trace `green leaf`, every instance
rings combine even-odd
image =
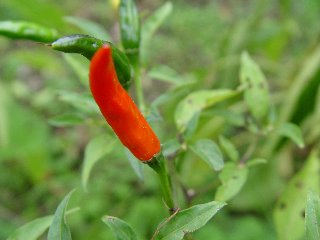
[[[44,217],[38,218],[25,224],[14,231],[7,239],[8,240],[26,240],[24,239],[32,240],[36,240],[48,229],[51,224],[54,217],[53,215],[52,215]],[[79,208],[74,208],[66,212],[66,215],[70,214],[79,210]]]
[[[239,193],[247,179],[248,171],[247,167],[243,165],[237,165],[234,163],[229,162],[231,163],[227,163],[222,171],[219,175],[220,181],[221,179],[222,184],[217,190],[215,197],[215,200],[220,201],[227,201],[234,197],[237,193]]]
[[[158,9],[149,17],[145,20],[143,26],[142,24],[141,33],[141,53],[144,60],[143,62],[145,62],[146,54],[147,48],[148,50],[148,45],[150,44],[151,38],[156,31],[165,20],[170,14],[172,11],[173,7],[171,2],[166,2],[165,4]]]
[[[67,22],[74,25],[75,26],[84,31],[84,33],[91,35],[96,38],[99,38],[107,41],[111,40],[111,38],[107,31],[106,32],[105,28],[93,21],[79,17],[69,16],[64,18],[66,22]]]
[[[320,198],[313,193],[312,191],[309,191],[307,196],[306,213],[305,215],[306,219],[305,226],[306,224],[306,231],[307,239],[310,240],[319,240],[320,238]]]
[[[190,90],[188,85],[180,88],[176,88],[166,91],[157,97],[152,103],[152,107],[158,107],[167,103],[174,101],[178,101],[186,95]]]
[[[103,222],[110,228],[114,235],[116,240],[136,240],[138,239],[136,234],[129,224],[122,220],[116,217],[110,216],[104,216],[102,219]]]
[[[113,150],[116,140],[107,135],[101,135],[92,139],[87,145],[85,149],[84,156],[84,161],[81,175],[81,179],[82,185],[85,191],[87,190],[87,186],[91,171],[92,171],[94,165],[102,158],[108,154]]]
[[[53,220],[49,229],[48,234],[47,240],[71,240],[71,233],[69,228],[66,223],[66,211],[69,200],[71,196],[75,190],[72,190],[63,200],[59,205],[54,215]]]
[[[128,160],[135,173],[138,177],[140,180],[144,180],[143,166],[141,162],[126,148],[125,147],[125,152]]]
[[[32,22],[20,21],[0,21],[0,35],[1,35],[14,39],[18,39],[31,40],[46,43],[52,42],[58,38],[58,32],[54,29],[45,27]]]
[[[225,120],[227,124],[229,124],[233,126],[241,127],[245,126],[246,123],[245,116],[239,113],[237,113],[231,110],[225,109],[213,109],[211,110],[206,110],[203,114],[204,117],[215,117],[213,116],[221,117]]]
[[[248,160],[246,164],[247,167],[250,167],[261,164],[266,164],[268,161],[266,159],[260,158],[255,158]]]
[[[184,131],[183,134],[183,138],[186,140],[190,139],[196,131],[198,126],[200,115],[200,114],[198,111],[197,114],[196,112],[186,126]]]
[[[179,131],[182,132],[184,131],[188,123],[196,113],[198,113],[204,109],[212,106],[218,103],[234,96],[239,92],[227,89],[220,89],[218,90],[202,90],[194,92],[190,94],[179,103],[175,111],[175,121]]]
[[[75,92],[67,91],[61,91],[57,94],[59,94],[59,100],[60,100],[69,104],[84,113],[93,115],[96,114],[100,115],[101,114],[99,108],[93,99],[91,94],[83,93],[85,94],[80,94]]]
[[[173,84],[176,86],[180,86],[194,83],[196,82],[194,78],[190,75],[181,75],[171,68],[165,65],[160,65],[151,69],[148,74],[150,76],[149,77],[166,82],[168,82]]]
[[[172,139],[171,139],[163,143],[162,150],[163,148],[163,155],[167,157],[171,155],[176,153],[181,147],[181,145],[177,139],[178,138],[174,138]]]
[[[120,0],[119,11],[120,21],[120,25],[121,41],[126,53],[132,64],[137,64],[139,57],[140,35],[140,24],[138,12],[135,2],[135,0]]]
[[[219,137],[219,141],[220,145],[224,151],[228,156],[231,160],[235,162],[239,160],[239,153],[236,148],[230,140],[221,135]]]
[[[35,185],[45,181],[46,177],[51,170],[52,172],[52,167],[49,163],[51,158],[50,151],[50,147],[52,143],[49,132],[50,132],[48,125],[44,122],[42,117],[29,107],[23,106],[23,104],[18,104],[11,96],[11,90],[6,85],[0,83],[0,106],[1,104],[6,115],[0,115],[0,127],[6,127],[5,131],[0,133],[4,137],[0,151],[0,162],[6,159],[16,159],[20,169],[14,174],[24,175],[26,180]],[[1,174],[3,181],[6,175]],[[16,151],[17,146],[19,146],[19,151]],[[28,134],[25,133],[27,129]],[[11,181],[8,178],[7,181]]]
[[[171,2],[166,2],[164,5],[159,8],[146,20],[145,21],[142,27],[142,39],[144,43],[148,42],[152,36],[164,21],[171,13],[173,8],[173,6]]]
[[[148,123],[156,122],[160,122],[164,120],[163,119],[157,107],[155,106],[151,106],[149,112],[147,116],[145,117]]]
[[[65,114],[59,115],[54,117],[49,120],[49,123],[54,126],[61,127],[72,126],[76,125],[83,124],[85,121],[84,117],[77,113],[67,113]]]
[[[191,150],[196,154],[203,160],[211,167],[215,170],[218,171],[222,169],[224,165],[223,157],[221,152],[219,148],[216,143],[209,139],[200,139],[202,140],[198,140],[195,144],[190,146]]]
[[[290,180],[277,203],[273,213],[274,220],[279,239],[286,240],[290,240],[301,239],[304,234],[305,230],[305,219],[304,219],[307,194],[308,190],[312,190],[316,193],[319,193],[320,185],[319,187],[320,179],[319,173],[320,169],[320,160],[318,156],[316,151],[313,151],[308,158],[303,168]]]
[[[240,78],[241,84],[245,89],[244,94],[244,98],[247,105],[251,113],[257,120],[261,120],[267,117],[269,111],[270,105],[270,98],[269,94],[268,85],[264,75],[260,68],[251,58],[247,52],[243,52],[241,56],[241,61]]]
[[[196,205],[192,207],[179,212],[167,223],[161,228],[155,239],[158,240],[179,240],[183,239],[183,238],[186,233],[193,232],[202,227],[222,208],[227,204],[221,202],[213,201],[203,204]]]
[[[88,76],[89,74],[89,68],[88,63],[84,63],[83,61],[80,61],[84,58],[78,55],[70,54],[64,54],[63,56],[66,62],[68,63],[71,68],[75,73],[79,79],[81,83],[85,86],[88,86],[89,84]],[[81,59],[77,58],[79,57],[83,58]]]
[[[66,31],[66,26],[62,20],[62,18],[65,14],[63,8],[62,10],[60,2],[55,2],[36,0],[31,0],[27,1],[21,0],[1,0],[1,10],[6,12],[10,17],[14,18],[27,19],[31,21],[36,23],[40,22],[45,25],[50,27],[54,27],[59,26],[59,30]],[[5,14],[3,11],[1,15]]]
[[[289,138],[294,142],[301,148],[305,147],[304,146],[304,143],[301,130],[298,126],[292,123],[283,123],[277,130],[278,134]]]
[[[45,217],[39,218],[27,223],[16,230],[6,239],[9,240],[24,240],[26,239],[31,240],[35,240],[39,238],[47,229],[50,225],[53,219],[53,216],[47,216]]]

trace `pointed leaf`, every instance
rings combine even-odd
[[[138,177],[140,180],[144,180],[143,166],[140,160],[139,160],[126,148],[125,147],[125,152],[128,160],[135,173]]]
[[[307,196],[306,215],[306,223],[305,221],[306,227],[306,231],[307,239],[310,240],[316,240],[320,239],[320,198],[317,196],[311,191],[309,191]]]
[[[191,119],[187,124],[183,133],[183,138],[186,140],[190,139],[196,131],[198,126],[200,115],[200,113],[198,112],[196,113],[195,113]]]
[[[64,113],[66,114],[59,115],[54,117],[49,120],[49,124],[53,125],[51,126],[63,127],[68,126],[72,126],[76,125],[83,124],[85,121],[84,117],[78,113]]]
[[[25,224],[14,231],[7,239],[8,240],[26,240],[24,239],[32,240],[36,240],[48,229],[52,222],[54,215],[38,218]],[[79,210],[79,208],[77,207],[66,212],[67,215],[75,212]]]
[[[170,14],[172,11],[173,6],[171,2],[166,2],[166,3],[154,12],[150,17],[145,20],[143,26],[142,24],[141,33],[141,53],[144,59],[145,59],[145,55],[152,36],[160,26]]]
[[[71,233],[69,228],[66,223],[66,211],[69,200],[74,191],[73,189],[63,200],[59,205],[54,215],[54,217],[48,232],[48,235],[47,240],[71,240]]]
[[[305,219],[304,219],[307,194],[309,189],[315,192],[315,193],[319,193],[320,185],[319,187],[320,179],[319,173],[320,169],[320,160],[318,156],[316,150],[310,154],[310,155],[304,166],[289,182],[286,188],[277,203],[273,213],[274,217],[274,220],[279,239],[290,240],[301,239],[304,234],[305,226]]]
[[[204,109],[234,96],[239,92],[227,89],[220,89],[218,90],[202,90],[194,92],[190,94],[179,103],[175,111],[175,121],[179,131],[182,132],[184,131],[188,123],[192,118],[195,114],[200,112]]]
[[[173,6],[171,2],[166,2],[166,3],[156,10],[144,23],[142,27],[142,42],[144,45],[148,43],[150,40],[152,36],[164,21],[170,14],[172,12]]]
[[[78,110],[84,113],[92,115],[98,114],[99,116],[100,114],[99,108],[93,99],[91,94],[79,94],[74,92],[68,91],[60,91],[58,96],[60,101],[61,100],[69,104],[74,107]]]
[[[149,112],[147,116],[145,116],[146,119],[148,123],[159,122],[163,121],[163,119],[157,107],[155,106],[151,106]]]
[[[270,98],[269,94],[268,85],[264,75],[260,68],[251,58],[247,52],[243,52],[241,56],[241,60],[240,79],[242,85],[245,89],[244,95],[245,101],[251,113],[255,118],[259,120],[267,117],[269,111],[270,105]]]
[[[163,148],[163,155],[167,157],[171,155],[176,153],[181,147],[181,145],[177,139],[178,138],[174,138],[172,139],[171,139],[163,143],[162,150]]]
[[[190,146],[192,151],[196,154],[203,160],[211,167],[215,170],[218,171],[222,169],[224,165],[223,157],[221,152],[219,148],[216,143],[209,139],[200,139],[202,140],[198,140],[195,144]]]
[[[211,109],[213,110],[208,110],[202,115],[211,117],[216,116],[222,117],[226,122],[226,123],[231,125],[234,126],[241,127],[245,126],[246,123],[245,116],[240,113],[237,113],[231,110],[225,109]]]
[[[294,142],[301,148],[305,147],[304,146],[304,143],[301,130],[298,126],[292,123],[285,123],[281,125],[279,129],[277,129],[277,132],[281,135],[289,138]]]
[[[101,135],[92,139],[88,144],[85,149],[84,157],[84,161],[82,170],[81,179],[82,185],[85,191],[87,190],[87,186],[90,175],[91,172],[94,166],[100,159],[108,154],[112,151],[115,144],[116,140],[107,135]]]
[[[71,54],[64,54],[63,56],[65,60],[69,65],[71,68],[75,73],[79,79],[81,83],[85,86],[88,86],[89,84],[88,78],[89,72],[89,68],[87,62],[85,63],[81,61],[83,59],[80,55],[81,59],[77,58],[78,56],[79,55]]]
[[[167,223],[162,227],[156,237],[156,240],[179,240],[183,239],[183,238],[186,233],[193,232],[202,227],[222,208],[227,204],[221,202],[213,201],[208,203],[196,205],[190,208],[184,210],[178,213]]]
[[[266,164],[268,161],[266,159],[260,158],[255,158],[248,160],[246,164],[247,167],[250,167],[261,164]]]
[[[221,135],[219,137],[219,141],[220,145],[224,151],[228,156],[231,160],[235,162],[239,160],[239,153],[236,148],[230,140]]]
[[[220,181],[221,179],[222,184],[217,190],[215,197],[215,200],[220,201],[227,201],[234,197],[242,188],[247,179],[248,171],[247,167],[242,165],[237,165],[234,163],[229,162],[231,163],[226,164],[224,168],[220,174],[219,175]]]
[[[149,73],[148,72],[149,77],[166,82],[172,83],[173,84],[177,86],[180,86],[193,83],[195,82],[195,79],[190,75],[181,75],[171,68],[165,65],[160,65],[151,69]]]
[[[72,24],[82,30],[87,34],[93,36],[93,37],[102,39],[108,41],[112,39],[104,27],[90,20],[84,18],[71,16],[69,16],[64,18],[66,22]]]
[[[152,103],[152,107],[158,107],[165,104],[166,103],[183,98],[190,90],[188,85],[186,85],[179,88],[175,88],[167,91],[158,96]]]
[[[26,240],[24,239],[33,240],[37,240],[47,229],[50,225],[53,219],[53,216],[48,216],[40,218],[39,218],[27,223],[16,230],[6,239],[9,240]]]
[[[112,231],[114,235],[116,240],[137,240],[137,238],[136,234],[133,230],[129,224],[122,220],[116,217],[110,216],[104,216],[102,219],[102,220]]]

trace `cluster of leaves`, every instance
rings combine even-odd
[[[145,111],[149,122],[153,125],[162,140],[164,154],[169,160],[169,168],[179,206],[186,210],[178,211],[155,227],[164,216],[165,209],[156,198],[147,199],[148,191],[155,195],[156,183],[152,179],[152,174],[129,153],[125,151],[102,120],[94,103],[88,92],[87,74],[88,64],[76,55],[64,54],[63,57],[74,75],[70,77],[55,57],[48,58],[49,53],[37,53],[38,46],[30,52],[23,50],[9,53],[1,78],[8,81],[0,82],[0,144],[4,148],[0,150],[1,164],[18,163],[11,171],[19,169],[25,179],[19,178],[19,174],[7,175],[2,178],[17,179],[18,183],[9,185],[12,189],[25,187],[22,181],[27,180],[43,197],[46,188],[58,198],[77,185],[78,173],[63,169],[79,169],[79,159],[83,158],[81,177],[84,193],[78,193],[85,203],[80,205],[84,216],[89,219],[101,217],[101,212],[111,212],[101,220],[108,225],[117,239],[138,239],[139,234],[145,238],[162,239],[182,239],[185,234],[204,227],[202,231],[193,235],[202,239],[208,239],[214,235],[219,239],[250,239],[247,232],[255,230],[243,226],[254,222],[257,233],[251,236],[256,239],[277,234],[279,239],[299,239],[304,236],[310,239],[319,239],[320,203],[319,196],[319,155],[320,83],[320,44],[311,40],[320,34],[320,30],[315,23],[317,18],[316,11],[320,6],[316,1],[309,0],[302,4],[310,13],[307,18],[292,1],[282,1],[278,20],[271,17],[275,10],[269,7],[268,0],[253,4],[252,15],[239,21],[244,13],[240,11],[232,20],[227,11],[235,11],[239,7],[206,3],[210,13],[202,15],[209,18],[212,9],[226,8],[226,15],[215,13],[213,32],[200,39],[187,41],[185,35],[201,31],[197,10],[185,4],[167,2],[141,22],[141,30],[135,18],[137,14],[136,9],[128,15],[134,18],[131,31],[141,32],[141,39],[127,35],[132,41],[121,44],[133,66],[140,57],[143,80],[154,80],[150,89],[154,90]],[[35,239],[44,233],[49,226],[48,239],[71,239],[71,234],[65,218],[77,227],[86,222],[80,219],[79,213],[68,215],[75,210],[67,210],[67,204],[71,196],[70,192],[60,204],[54,216],[37,219],[23,226],[11,234],[9,239]],[[67,24],[73,25],[84,33],[105,41],[113,40],[101,25],[83,18],[67,17],[63,23],[46,24],[51,27],[61,26],[61,31],[68,30]],[[20,63],[39,69],[42,78],[48,85],[40,90],[29,88],[28,84],[14,79],[26,76],[12,76],[12,70]],[[42,29],[38,33],[28,32],[29,39],[45,42],[57,39],[57,31],[32,24],[31,29]],[[187,25],[190,29],[180,33],[182,15],[197,16],[197,25]],[[192,56],[194,51],[185,51],[204,43],[207,36],[214,45],[203,47],[205,53],[197,51],[198,56]],[[22,38],[7,32],[9,22],[4,22],[0,27],[3,35],[15,38]],[[94,238],[108,239],[106,235],[97,236],[101,229],[92,227]],[[154,91],[157,81],[165,82],[169,87]],[[5,2],[7,6],[17,3],[17,13],[25,4],[18,1]],[[227,202],[228,204],[213,223],[208,222]],[[195,57],[210,67],[200,69],[194,62]],[[125,162],[117,160],[128,159],[138,180],[131,173]],[[238,224],[244,228],[230,233],[227,228]],[[61,129],[71,132],[56,135],[51,140],[52,132]],[[34,38],[46,30],[50,32],[49,38]],[[132,196],[137,202],[131,211],[128,201]],[[165,32],[152,37],[164,22]],[[63,83],[51,80],[57,77],[56,72],[65,78]],[[50,128],[44,123],[43,117],[56,115],[49,120]],[[175,69],[186,64],[185,74],[181,74]],[[120,5],[120,11],[130,11],[135,8]],[[260,227],[265,225],[270,226],[268,219],[273,216],[273,227]],[[182,38],[187,46],[179,53]],[[11,42],[2,39],[6,48],[10,48]],[[225,27],[228,19],[233,23],[231,29]],[[26,126],[30,126],[32,134],[26,136]],[[136,192],[131,190],[130,184],[138,185]],[[56,201],[45,206],[51,211]],[[307,21],[312,27],[306,29],[302,27]],[[65,178],[57,179],[57,173],[65,174]],[[123,216],[128,222],[109,215]],[[59,101],[55,104],[50,104],[58,95]],[[223,33],[216,37],[216,27]],[[32,111],[24,110],[23,105],[29,106]],[[130,23],[129,17],[120,26]],[[289,42],[294,50],[288,53]],[[157,65],[164,58],[167,64]],[[23,146],[18,151],[12,151],[19,145]],[[163,55],[161,51],[165,45],[167,49]],[[143,101],[137,91],[138,102]],[[234,213],[240,214],[240,220],[236,218]],[[135,55],[138,47],[140,56]],[[260,217],[255,219],[252,212]],[[137,40],[139,45],[131,44]],[[288,142],[287,137],[296,144]],[[130,216],[130,211],[137,213]],[[106,172],[109,176],[103,179]]]

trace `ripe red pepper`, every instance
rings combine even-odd
[[[108,123],[112,128],[121,141],[133,154],[137,158],[142,161],[146,161],[151,160],[153,156],[160,152],[160,142],[148,123],[139,110],[129,95],[119,82],[117,76],[112,58],[112,51],[110,45],[103,45],[95,54],[91,60],[90,69],[90,88],[93,96],[100,109],[101,112]]]

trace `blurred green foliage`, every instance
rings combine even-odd
[[[249,111],[239,97],[213,108],[208,108],[195,120],[194,129],[187,141],[210,138],[218,142],[219,136],[223,135],[233,143],[242,157],[252,142],[257,144],[253,158],[261,157],[268,160],[267,164],[263,164],[250,168],[244,188],[229,202],[227,207],[211,222],[193,235],[194,239],[277,239],[275,223],[272,219],[274,208],[276,214],[283,214],[276,206],[276,201],[289,196],[280,197],[292,177],[301,170],[312,148],[319,151],[320,123],[320,1],[314,0],[208,1],[189,1],[173,0],[173,11],[148,44],[143,80],[146,97],[159,110],[151,115],[152,124],[163,143],[179,144],[175,140],[174,110],[179,102],[192,91],[205,89],[234,88],[239,87],[240,55],[245,49],[261,68],[269,84],[271,103],[268,121],[282,124],[288,122],[300,125],[306,146],[302,149],[273,132],[265,138],[254,133],[255,124],[250,122]],[[105,215],[116,216],[128,222],[137,233],[140,239],[150,239],[157,226],[166,216],[166,210],[163,205],[157,180],[151,170],[144,168],[144,182],[140,180],[132,169],[119,141],[109,140],[114,145],[112,152],[97,159],[88,183],[88,193],[81,189],[81,175],[86,145],[102,131],[112,136],[112,132],[93,106],[88,87],[84,82],[88,61],[79,60],[76,56],[66,57],[44,45],[22,41],[13,41],[0,37],[0,152],[0,239],[4,239],[20,226],[34,219],[52,214],[65,195],[73,188],[78,188],[70,200],[70,207],[80,206],[81,210],[68,216],[68,222],[74,239],[112,239],[112,233],[100,219]],[[86,33],[68,20],[66,16],[79,17],[94,21],[107,30],[113,42],[119,42],[117,11],[111,1],[98,1],[92,2],[78,1],[2,0],[0,4],[0,20],[20,20],[31,21],[58,29],[61,34]],[[194,154],[184,154],[176,163],[179,174],[176,180],[187,188],[176,193],[183,208],[194,204],[212,201],[220,183],[218,175]],[[159,72],[150,70],[161,65],[169,67],[183,80],[193,80],[186,84],[159,81]],[[158,0],[137,0],[142,24],[164,1]],[[183,190],[193,193],[185,199]]]

